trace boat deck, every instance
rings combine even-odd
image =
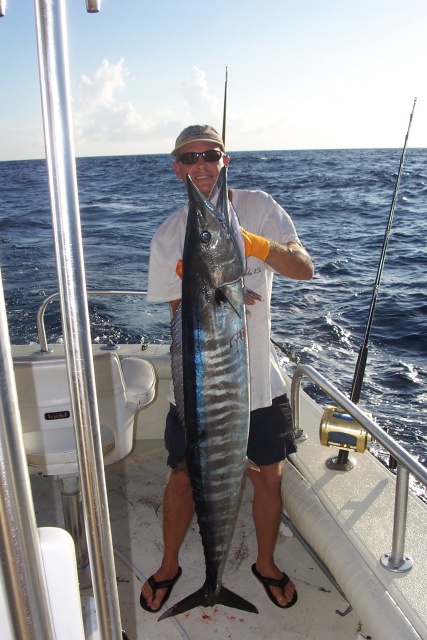
[[[162,497],[167,476],[166,455],[162,439],[137,440],[131,454],[123,460],[106,467],[106,474],[113,542],[116,553],[116,570],[123,627],[131,640],[175,640],[180,637],[195,640],[244,640],[285,637],[289,640],[346,640],[370,637],[353,611],[342,617],[336,611],[344,612],[348,605],[300,543],[283,524],[276,547],[276,561],[289,575],[298,589],[298,602],[293,608],[281,611],[270,602],[262,587],[252,574],[250,568],[256,557],[256,538],[251,514],[252,490],[250,482],[246,482],[235,531],[223,581],[226,586],[250,601],[259,609],[259,616],[221,606],[205,609],[200,607],[179,616],[158,622],[158,615],[147,613],[139,607],[140,583],[157,570],[162,554]],[[182,547],[180,557],[183,574],[173,591],[167,606],[177,602],[200,587],[204,581],[204,556],[195,517]],[[31,477],[38,526],[59,526],[63,524],[60,494],[52,478]],[[81,590],[82,597],[91,597],[91,588]]]

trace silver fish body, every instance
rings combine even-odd
[[[243,241],[237,219],[228,204],[226,167],[221,170],[215,189],[216,206],[207,200],[187,177],[189,209],[183,256],[182,304],[173,321],[173,374],[177,409],[185,423],[186,441],[186,455],[198,523],[205,555],[206,579],[202,588],[169,609],[160,619],[180,613],[199,605],[212,606],[217,603],[257,613],[253,605],[224,587],[221,580],[231,543],[244,476],[247,467],[246,456],[249,425],[249,375],[243,281],[245,265]],[[181,351],[178,345],[182,333]]]

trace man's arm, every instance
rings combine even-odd
[[[299,280],[308,280],[312,278],[314,273],[314,267],[311,259],[308,253],[302,245],[296,241],[291,241],[285,244],[281,244],[249,232],[241,227],[245,245],[245,257],[252,256],[264,261],[277,272],[289,278]]]
[[[293,241],[287,243],[283,245],[270,240],[270,246],[268,254],[265,258],[265,262],[277,272],[286,277],[297,280],[310,280],[314,274],[314,265],[307,251],[300,243]]]

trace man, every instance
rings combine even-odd
[[[297,598],[294,584],[274,563],[274,551],[281,518],[281,475],[283,459],[296,450],[290,408],[277,357],[270,340],[270,302],[274,272],[295,280],[309,280],[315,271],[309,255],[300,242],[290,216],[265,192],[230,189],[229,196],[243,230],[247,266],[244,278],[245,286],[258,294],[247,312],[247,323],[251,385],[251,419],[247,457],[258,466],[260,470],[248,469],[254,488],[253,514],[258,546],[258,555],[252,570],[273,603],[282,608],[295,604]],[[142,586],[140,603],[145,610],[155,612],[165,603],[181,573],[178,560],[179,550],[193,515],[192,491],[185,461],[185,433],[172,404],[166,421],[165,442],[169,454],[168,463],[172,470],[165,490],[163,508],[164,553],[160,569]],[[148,292],[148,300],[161,302],[168,301],[174,314],[181,299],[181,282],[177,268],[182,257],[188,209],[187,205],[172,215],[160,226],[151,243]],[[186,128],[178,137],[172,155],[175,159],[173,167],[178,178],[185,182],[187,174],[202,193],[208,198],[223,166],[229,165],[223,142],[217,131],[209,125],[194,125]]]

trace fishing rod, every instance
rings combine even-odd
[[[288,359],[298,365],[299,365],[300,361],[300,358],[296,355],[289,349],[287,348],[283,345],[277,342],[272,338],[270,338],[271,343],[273,344],[282,351]]]
[[[389,240],[394,212],[405,158],[408,139],[417,98],[415,98],[413,105],[401,158],[399,169],[394,191],[392,203],[383,243],[382,251],[373,292],[365,334],[363,343],[359,352],[355,370],[350,398],[356,405],[359,401],[368,354],[368,344],[373,321],[380,283],[384,266],[385,258]]]
[[[228,70],[226,66],[225,86],[224,93],[223,119],[222,134],[222,138],[224,145],[224,149],[225,147],[226,133],[226,121],[227,101],[228,79]]]
[[[223,115],[222,138],[225,149],[226,133],[226,128],[227,106],[227,102],[228,80],[228,68],[226,67],[225,83],[224,94]],[[270,337],[271,342],[283,352],[289,359],[296,364],[299,364],[299,358],[292,353],[292,352],[282,345],[276,342]]]

